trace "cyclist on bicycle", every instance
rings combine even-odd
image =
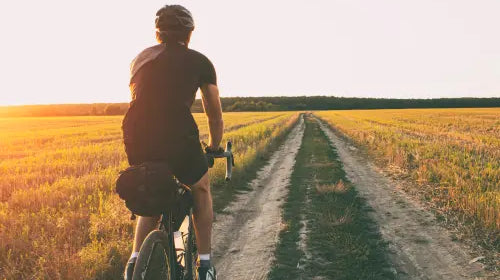
[[[198,267],[199,279],[203,280],[216,279],[215,270],[210,261],[211,235],[213,215],[207,163],[199,138],[199,131],[190,110],[195,98],[197,90],[201,89],[203,107],[208,118],[209,134],[209,150],[216,151],[219,146],[223,132],[222,112],[214,67],[208,58],[196,51],[188,48],[191,34],[194,28],[194,23],[191,13],[185,8],[179,5],[166,5],[156,13],[156,37],[159,44],[143,51],[132,61],[130,87],[132,100],[122,126],[126,153],[130,164],[135,165],[147,161],[162,160],[167,162],[177,179],[192,189],[194,203],[193,216],[200,262]],[[131,279],[138,252],[146,236],[158,226],[159,221],[159,217],[138,217],[132,254],[125,270],[125,279]]]

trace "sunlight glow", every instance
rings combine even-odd
[[[191,10],[195,18],[196,26],[190,47],[202,52],[212,60],[217,69],[222,96],[330,95],[368,97],[418,98],[474,96],[479,97],[500,97],[500,39],[497,35],[500,18],[496,15],[500,8],[500,1],[433,0],[403,1],[390,0],[372,1],[353,0],[293,1],[226,1],[176,1]],[[143,49],[154,44],[154,14],[166,1],[99,1],[93,0],[82,2],[48,0],[44,1],[4,1],[0,4],[1,60],[2,91],[0,105],[23,104],[113,102],[127,102],[130,97],[128,88],[129,62]]]

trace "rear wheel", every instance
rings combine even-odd
[[[171,241],[167,233],[159,230],[154,230],[146,238],[143,243],[140,250],[136,263],[133,276],[133,280],[174,280],[174,271],[171,264],[174,259],[172,256],[171,246],[170,245]]]

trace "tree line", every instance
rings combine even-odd
[[[500,107],[500,97],[488,98],[450,98],[428,99],[397,99],[375,98],[355,98],[324,96],[300,96],[298,97],[233,97],[221,98],[222,107],[224,112],[253,111],[273,111],[316,110],[340,110],[363,109],[394,109],[417,108],[452,108],[485,107]],[[57,116],[122,115],[128,110],[129,103],[95,103],[93,104],[65,104],[43,105],[5,106],[0,107],[0,117]],[[203,112],[203,108],[200,100],[196,100],[192,108],[192,112]]]

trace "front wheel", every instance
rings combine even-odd
[[[133,276],[132,280],[171,280],[175,279],[174,275],[175,275],[174,269],[172,266],[172,260],[176,259],[172,256],[171,245],[171,239],[166,232],[158,230],[153,231],[147,236],[142,245],[135,265]]]
[[[198,254],[196,245],[196,241],[193,222],[192,215],[192,210],[188,218],[189,219],[188,232],[187,236],[184,240],[186,270],[185,279],[188,280],[198,280],[197,268]]]

